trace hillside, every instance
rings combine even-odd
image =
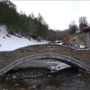
[[[17,8],[15,7],[10,7],[10,5],[4,2],[2,2],[4,3],[0,2],[0,25],[6,25],[8,27],[8,31],[10,32],[17,33],[23,36],[27,37],[31,37],[31,35],[37,38],[40,37],[44,39],[46,39],[46,32],[50,31],[49,30],[48,26],[45,21],[41,14],[39,13],[37,17],[34,16],[34,14],[31,14],[27,16],[25,13],[19,13],[17,12]]]
[[[44,40],[38,41],[31,38],[29,41],[27,38],[26,38],[20,35],[16,34],[17,35],[12,35],[8,33],[7,28],[7,27],[3,25],[3,27],[1,24],[0,29],[0,51],[10,51],[23,47],[31,45],[43,44],[47,44],[48,42]]]

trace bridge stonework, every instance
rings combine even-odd
[[[76,62],[78,66],[78,63],[82,63],[83,65],[87,67],[87,70],[90,70],[90,60],[89,60],[90,59],[90,50],[82,49],[82,50],[77,50],[77,49],[75,49],[68,46],[56,45],[56,44],[48,45],[47,43],[46,45],[33,45],[33,46],[28,46],[28,47],[21,48],[14,51],[10,51],[10,52],[0,52],[0,73],[1,75],[5,73],[10,70],[8,69],[7,71],[4,71],[6,68],[11,68],[7,66],[14,65],[14,64],[11,63],[16,63],[19,62],[19,60],[24,60],[23,64],[25,62],[25,58],[24,59],[22,59],[23,57],[28,57],[29,56],[29,58],[32,57],[32,56],[35,57],[35,56],[38,57],[38,58],[33,58],[33,59],[39,59],[39,57],[41,57],[41,54],[44,58],[50,58],[50,57],[48,57],[48,55],[51,55],[52,57],[51,58],[53,58],[53,55],[55,56],[55,55],[61,56],[60,59],[70,59],[70,60],[68,60],[68,62],[70,61],[71,62],[75,61],[75,60],[79,62]],[[65,60],[63,60],[63,62],[67,62],[67,60],[65,61]],[[56,57],[56,59],[59,59]],[[40,59],[43,59],[43,58],[40,58]],[[13,69],[15,66],[13,66]],[[63,58],[61,58],[61,57],[63,57]],[[72,58],[70,59],[70,58]],[[71,60],[72,59],[72,61]],[[17,65],[15,64],[15,65]],[[45,57],[44,56],[45,56]],[[55,59],[55,58],[54,58]],[[62,61],[62,60],[61,60]],[[18,64],[19,65],[19,64]]]

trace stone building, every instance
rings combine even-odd
[[[69,40],[70,47],[71,46],[76,48],[80,48],[80,44],[81,46],[83,42],[85,48],[90,48],[90,26],[88,26],[86,27],[79,32],[79,34],[78,34],[73,38]],[[84,39],[84,40],[83,41],[83,39]]]
[[[85,41],[85,44],[86,48],[90,48],[90,26],[89,26],[87,27],[86,27],[82,30],[80,31],[83,33],[85,33],[85,39],[86,37]]]

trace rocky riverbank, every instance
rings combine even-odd
[[[67,70],[63,70],[55,73],[42,76],[38,77],[30,77],[11,79],[4,78],[1,80],[0,81],[0,90],[90,90],[90,74],[88,73],[80,73],[76,71],[78,70],[74,69],[65,69]],[[27,70],[28,73],[28,70],[31,74],[31,72],[35,72],[33,73],[35,76],[36,69],[32,69],[32,71],[29,70],[31,69]],[[43,70],[38,69],[37,71],[41,72],[44,71],[44,74],[46,70],[43,69]],[[12,74],[12,76],[15,75],[16,72],[14,70],[14,75],[13,72],[13,71],[9,73],[10,74]],[[29,74],[25,74],[26,72],[26,70],[20,70],[25,73],[23,74],[27,76]],[[22,73],[19,71],[21,75],[22,77]],[[6,77],[8,74],[8,73],[7,72]]]
[[[49,69],[43,68],[23,68],[25,69],[19,68],[21,69],[13,70],[5,74],[4,77],[9,80],[14,79],[18,79],[31,78],[37,78],[42,77],[48,75],[48,73],[51,71]]]

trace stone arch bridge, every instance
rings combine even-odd
[[[2,75],[6,73],[17,66],[26,62],[28,62],[34,60],[38,60],[42,59],[40,60],[49,59],[55,59],[59,61],[61,61],[72,66],[75,66],[80,67],[86,70],[86,71],[90,71],[90,50],[88,49],[78,49],[72,48],[68,46],[57,45],[55,44],[49,45],[51,44],[47,44],[45,45],[35,45],[21,48],[14,51],[6,52],[0,52],[0,75]]]

